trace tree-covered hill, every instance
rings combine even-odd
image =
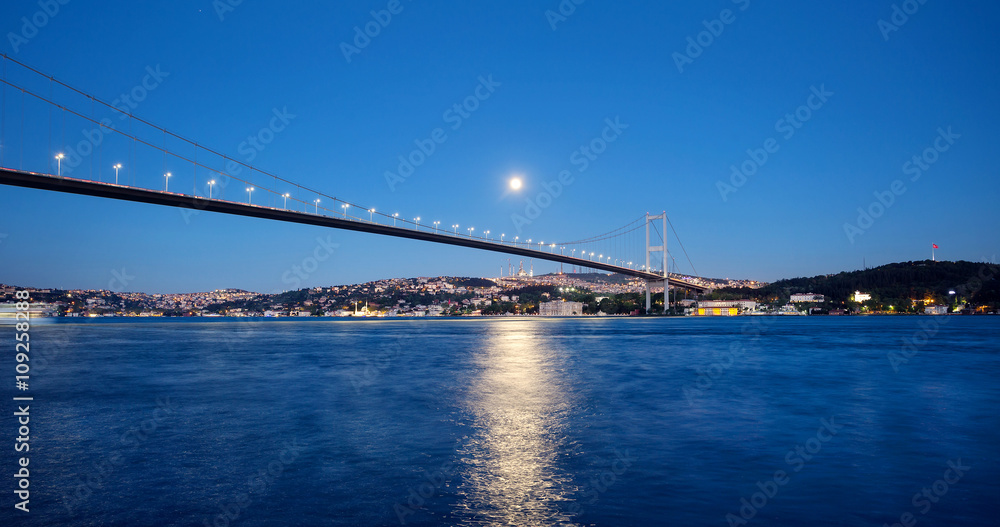
[[[815,293],[825,295],[829,304],[849,303],[855,290],[871,294],[873,306],[891,305],[911,307],[914,300],[927,303],[947,304],[964,301],[976,305],[996,306],[1000,301],[1000,265],[962,261],[923,261],[893,263],[870,269],[826,275],[780,280],[758,289],[738,288],[719,289],[712,296],[720,298],[752,298],[762,302],[773,303],[786,302],[792,293]]]

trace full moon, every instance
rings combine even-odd
[[[512,190],[519,190],[522,186],[522,180],[519,178],[515,177],[510,180],[509,185]]]

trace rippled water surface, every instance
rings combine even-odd
[[[61,322],[32,326],[30,514],[13,510],[12,478],[4,477],[2,525],[519,525],[880,525],[913,520],[919,525],[997,525],[1000,509],[1000,317],[745,317],[730,319],[457,319],[261,321],[214,319]],[[15,417],[3,411],[3,474],[15,473]],[[13,410],[13,346],[4,356],[6,408]]]

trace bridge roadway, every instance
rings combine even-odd
[[[184,194],[138,188],[121,185],[0,168],[0,184],[6,185],[169,206],[342,229],[460,246],[562,263],[627,275],[662,284],[663,276],[656,274],[605,263],[597,262],[489,240],[434,230],[430,227],[425,230],[387,225],[361,220],[348,219],[257,205],[251,205],[218,199],[209,199]],[[670,277],[670,285],[700,292],[707,290],[705,286]]]

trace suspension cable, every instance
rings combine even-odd
[[[120,109],[101,99],[97,98],[59,80],[13,58],[6,54],[0,53],[2,57],[34,73],[83,96],[89,98],[114,111],[146,125],[155,130],[162,131],[164,136],[169,135],[198,148],[220,157],[227,162],[232,162],[249,169],[251,174],[255,171],[314,194],[358,208],[367,208],[335,197],[318,190],[290,181],[272,173],[255,168],[245,163],[172,132],[134,115],[130,112],[127,114]],[[3,82],[30,94],[37,98],[89,121],[94,121],[81,114],[13,84],[4,79]],[[221,175],[229,177],[245,183],[249,182],[218,170],[202,165],[205,168]],[[165,152],[167,151],[134,136],[131,138],[154,148]],[[171,155],[187,162],[194,162],[184,157],[170,152]],[[382,213],[374,213],[387,218],[392,218],[392,216]],[[405,223],[413,223],[406,220],[399,220]]]
[[[626,231],[624,230],[645,219],[645,215],[623,226],[608,232],[588,238],[567,242],[558,243],[557,245],[572,245],[589,243],[602,241],[631,232],[641,227],[641,225],[637,226],[630,230]]]
[[[687,253],[681,240],[668,216],[667,217],[665,212],[664,214],[666,217],[668,224],[673,232],[679,244],[693,271],[695,276],[700,277],[696,270],[696,269]]]

